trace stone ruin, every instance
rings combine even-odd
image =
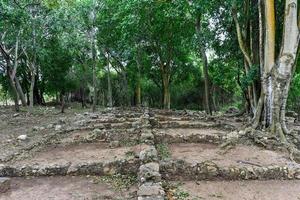
[[[58,119],[56,123],[50,124],[46,127],[33,127],[33,132],[43,133],[46,129],[50,132],[40,137],[36,134],[37,139],[30,141],[30,137],[23,146],[0,153],[0,196],[10,190],[10,182],[12,178],[59,176],[111,176],[117,174],[132,174],[137,177],[136,188],[134,192],[121,199],[156,200],[168,199],[168,189],[165,185],[172,181],[259,180],[293,180],[300,179],[300,165],[290,160],[286,152],[282,152],[263,149],[259,147],[240,144],[229,150],[220,149],[220,144],[225,141],[236,128],[232,123],[226,123],[207,117],[203,112],[189,111],[166,111],[144,108],[145,109],[122,110],[116,109],[104,111],[97,113],[89,113],[77,114],[71,119]]]

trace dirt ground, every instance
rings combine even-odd
[[[60,147],[53,146],[46,148],[40,152],[38,152],[31,158],[24,160],[16,162],[15,164],[44,164],[61,164],[69,162],[74,165],[84,163],[102,161],[108,162],[113,161],[119,159],[126,159],[126,152],[134,152],[137,154],[143,149],[143,145],[139,145],[131,147],[123,147],[115,148],[111,149],[107,143],[89,143],[87,144],[74,144],[63,147],[64,146],[58,146]]]
[[[287,154],[281,152],[277,152],[264,149],[258,147],[252,146],[239,145],[230,150],[226,152],[218,147],[217,145],[211,144],[187,143],[182,143],[180,144],[172,144],[168,146],[170,150],[172,158],[177,159],[181,159],[192,164],[196,163],[200,163],[206,161],[211,161],[217,164],[217,165],[226,167],[234,165],[248,165],[252,162],[252,165],[262,166],[277,165],[279,166],[288,164],[293,165],[293,164],[298,165],[290,161]],[[244,164],[247,162],[248,164]]]
[[[65,177],[51,177],[29,178],[28,179],[22,178],[13,178],[12,180],[11,189],[8,193],[0,194],[0,200],[123,200],[131,195],[130,193],[134,192],[135,188],[127,190],[120,191],[105,183],[101,182],[95,182],[95,177],[77,177],[67,176]]]
[[[225,181],[207,181],[195,182],[191,181],[189,182],[183,182],[177,191],[178,195],[188,193],[186,200],[300,200],[300,181]]]

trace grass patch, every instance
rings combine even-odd
[[[118,190],[127,189],[136,184],[137,182],[137,176],[133,174],[132,175],[128,175],[116,174],[115,175],[107,176],[98,177],[94,179],[94,183],[97,183],[102,182],[106,183],[110,185],[115,189]]]
[[[163,186],[166,192],[167,190],[167,195],[168,199],[181,200],[186,200],[190,199],[190,194],[179,187],[183,184],[181,183],[171,183],[165,182],[164,181]],[[197,199],[193,199],[191,200],[195,200]]]
[[[157,144],[156,147],[157,150],[159,155],[160,159],[164,159],[169,158],[171,157],[171,153],[170,152],[167,144],[163,143],[159,144]]]

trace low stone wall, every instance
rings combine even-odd
[[[118,160],[111,162],[96,162],[82,163],[74,165],[68,162],[59,164],[28,165],[0,165],[0,177],[14,177],[37,176],[52,176],[75,175],[102,175],[125,174],[130,174],[137,173],[140,164],[138,159],[131,159],[129,160]]]
[[[143,143],[150,145],[149,147],[140,152],[139,158],[140,160],[140,165],[138,173],[139,183],[139,187],[137,192],[138,200],[165,200],[165,194],[164,190],[162,186],[161,177],[159,167],[160,169],[157,150],[155,149],[154,142],[154,136],[151,129],[151,123],[149,119],[150,117],[148,111],[146,111],[142,117],[141,135],[140,140]]]
[[[223,136],[222,135],[212,134],[202,134],[182,135],[173,135],[162,132],[159,129],[154,132],[155,140],[155,144],[164,143],[204,143],[221,144],[223,140]]]
[[[215,128],[221,130],[225,130],[230,131],[235,130],[235,127],[229,124],[219,123],[197,123],[197,121],[193,121],[192,123],[181,123],[178,121],[169,121],[165,122],[158,122],[155,128],[198,128],[196,129],[205,128]]]
[[[219,166],[213,162],[210,161],[194,164],[187,163],[182,160],[165,160],[160,162],[160,172],[163,178],[167,180],[265,180],[288,179],[300,179],[300,166],[278,166],[274,165],[266,166],[248,166],[246,167],[237,165],[235,166],[223,167],[225,166]]]

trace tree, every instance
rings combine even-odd
[[[264,12],[265,26],[264,53],[264,61],[262,77],[262,92],[255,117],[255,122],[253,126],[255,129],[259,126],[265,127],[270,129],[271,133],[279,135],[282,141],[285,141],[285,135],[289,132],[286,126],[285,116],[285,112],[288,94],[290,88],[290,84],[293,74],[293,70],[297,55],[299,40],[299,28],[297,12],[297,0],[285,0],[284,19],[282,41],[280,50],[276,63],[275,60],[275,23],[275,5],[273,0],[266,0],[264,3],[265,8]]]

